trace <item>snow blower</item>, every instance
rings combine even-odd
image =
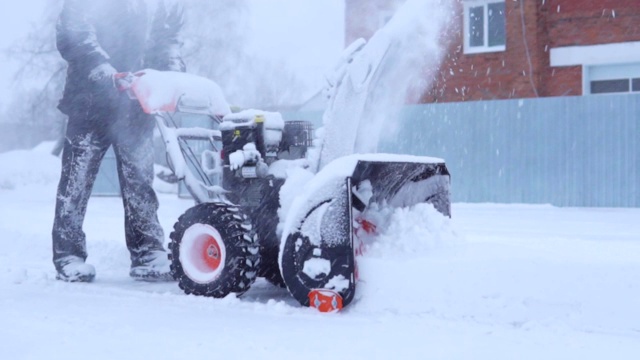
[[[450,216],[450,176],[444,161],[436,158],[375,153],[379,134],[389,119],[379,110],[400,93],[395,86],[399,80],[414,78],[404,67],[426,57],[436,63],[437,54],[406,59],[408,51],[416,46],[408,40],[420,29],[421,17],[406,7],[403,20],[387,25],[368,42],[360,40],[348,47],[328,78],[326,93],[329,103],[323,117],[323,136],[316,137],[311,123],[304,121],[284,121],[279,113],[254,110],[232,113],[219,87],[209,79],[187,74],[146,70],[137,74],[122,74],[117,81],[141,106],[146,113],[153,115],[166,146],[169,166],[197,203],[178,218],[169,245],[172,274],[185,293],[219,298],[247,292],[257,277],[263,277],[273,284],[285,287],[300,304],[326,312],[338,311],[354,301],[358,276],[356,260],[381,225],[379,209],[406,207],[429,202],[443,215]],[[211,125],[206,128],[182,127],[179,118],[197,115],[208,117]],[[207,144],[194,149],[194,141]]]
[[[356,287],[356,256],[362,248],[361,236],[376,232],[375,220],[367,218],[368,209],[373,206],[405,207],[420,203],[430,203],[444,215],[450,216],[449,174],[443,160],[432,158],[385,154],[353,155],[339,157],[318,171],[306,185],[295,190],[295,199],[283,215],[280,201],[281,191],[292,168],[314,169],[310,154],[313,149],[314,130],[311,123],[303,121],[283,121],[280,114],[255,110],[231,113],[218,86],[209,80],[187,74],[147,70],[129,78],[128,92],[139,101],[145,113],[153,115],[166,146],[170,166],[176,178],[182,181],[197,203],[176,221],[169,246],[172,274],[185,293],[220,298],[232,293],[244,294],[259,276],[276,285],[285,287],[300,304],[326,312],[340,310],[353,300]],[[175,119],[186,114],[208,116],[212,121],[212,129],[180,127]],[[211,146],[197,155],[189,145],[192,140],[205,141]]]

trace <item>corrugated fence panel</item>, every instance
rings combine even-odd
[[[617,95],[508,100],[420,105],[406,107],[402,112],[398,124],[391,127],[380,145],[380,152],[400,153],[441,157],[445,159],[452,174],[453,199],[457,202],[543,203],[564,206],[640,207],[640,94]],[[320,125],[321,113],[284,113],[285,120],[306,119]]]
[[[418,105],[405,107],[398,117],[399,121],[391,122],[380,145],[380,152],[399,153],[440,157],[445,159],[452,174],[453,200],[457,202],[546,203],[561,206],[640,207],[640,94],[618,95],[508,100]],[[119,194],[113,156],[106,156],[93,194],[114,195]],[[322,122],[322,112],[282,113],[285,120],[309,120],[319,127]]]
[[[302,120],[309,121],[313,123],[316,129],[322,126],[322,122],[323,112],[319,111],[307,111],[305,112],[284,112],[282,113],[284,121],[291,121]]]
[[[109,148],[104,157],[100,165],[99,171],[92,190],[92,196],[121,196],[121,191],[117,171],[115,154],[112,148]]]

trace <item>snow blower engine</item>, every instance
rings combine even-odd
[[[305,159],[314,137],[313,123],[305,121],[283,121],[279,113],[247,111],[225,116],[220,126],[222,141],[222,157],[224,166],[222,182],[227,193],[226,197],[230,202],[239,206],[243,213],[251,219],[253,229],[259,240],[260,265],[257,269],[259,277],[263,277],[275,285],[284,286],[278,265],[278,257],[280,241],[276,231],[279,222],[278,211],[280,206],[279,197],[280,190],[285,181],[286,174],[277,171],[279,163],[295,164],[297,160]]]

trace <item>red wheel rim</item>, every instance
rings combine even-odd
[[[221,250],[217,240],[213,236],[207,235],[202,248],[202,256],[204,260],[206,266],[209,270],[214,271],[218,269],[221,263]]]
[[[179,253],[180,251],[179,259],[186,276],[193,281],[202,284],[208,284],[217,279],[224,270],[226,262],[226,251],[224,239],[218,231],[213,227],[209,225],[200,223],[196,223],[189,227],[183,234],[180,244]]]

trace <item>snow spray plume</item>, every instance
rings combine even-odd
[[[206,77],[218,83],[222,88],[228,101],[235,106],[262,108],[266,106],[272,108],[302,101],[299,97],[302,89],[306,87],[303,81],[282,62],[270,60],[250,48],[249,44],[254,32],[261,30],[251,27],[251,13],[255,10],[249,0],[183,0],[187,12],[184,53],[185,60],[189,72]]]
[[[345,50],[344,56],[336,66],[332,75],[328,79],[327,95],[331,100],[329,106],[324,115],[323,145],[320,153],[319,168],[336,158],[353,153],[373,153],[377,151],[378,144],[383,132],[389,134],[399,121],[399,111],[405,102],[420,95],[431,86],[444,54],[446,46],[443,40],[449,23],[453,0],[408,0],[398,11],[388,24],[374,34],[370,41],[365,45],[363,40],[357,41]]]

